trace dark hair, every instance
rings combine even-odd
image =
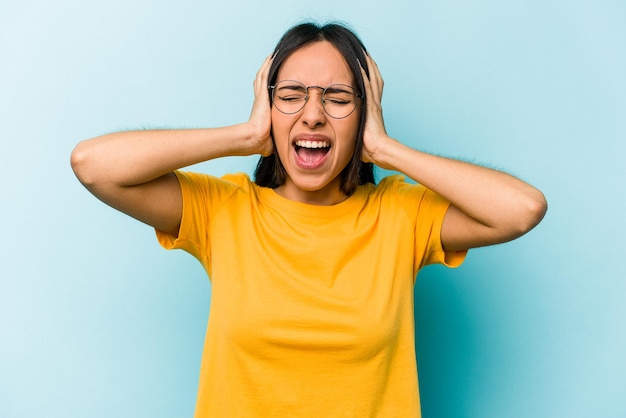
[[[353,76],[357,95],[362,96],[362,105],[360,109],[360,118],[355,151],[351,160],[341,172],[341,191],[350,196],[359,184],[374,183],[373,164],[361,161],[361,155],[363,144],[363,133],[366,115],[366,102],[364,82],[361,70],[361,64],[366,62],[365,56],[366,50],[362,42],[354,32],[341,23],[333,23],[321,24],[310,22],[305,22],[297,25],[288,30],[279,41],[274,51],[274,59],[269,71],[268,82],[272,86],[276,81],[278,71],[286,59],[293,53],[303,47],[315,42],[328,41],[339,51],[344,58]],[[260,158],[255,171],[255,183],[261,186],[275,188],[283,184],[286,178],[286,172],[275,150],[271,155]],[[369,78],[369,70],[365,64],[364,68]]]

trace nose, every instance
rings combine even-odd
[[[316,87],[308,87],[308,97],[303,108],[301,118],[302,120],[307,126],[312,127],[323,124],[327,118],[323,107],[322,98],[323,89]]]

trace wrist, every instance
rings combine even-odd
[[[372,149],[372,151],[367,153],[369,161],[384,169],[393,170],[397,170],[397,163],[398,159],[406,149],[406,147],[398,141],[388,136],[385,136],[376,141],[376,147]]]
[[[249,121],[236,126],[240,129],[240,137],[242,140],[242,146],[243,155],[255,155],[253,154],[269,155],[274,147],[270,136],[270,130],[266,128],[257,126],[254,122]]]

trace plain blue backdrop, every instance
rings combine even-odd
[[[617,0],[407,1],[236,1],[164,0],[156,1],[0,0],[0,162],[4,173],[2,181],[0,275],[0,417],[185,417],[193,414],[201,350],[210,302],[210,284],[198,263],[185,253],[160,250],[151,229],[104,206],[79,185],[69,167],[69,155],[77,141],[112,131],[141,128],[221,126],[246,121],[251,108],[253,75],[285,29],[304,18],[337,19],[349,22],[364,40],[385,78],[384,111],[388,132],[413,147],[500,167],[541,188],[549,199],[549,213],[537,229],[514,243],[471,251],[466,263],[456,270],[428,266],[416,283],[416,342],[424,418],[626,417],[626,277],[623,260],[625,247],[626,59],[626,3]],[[252,170],[256,157],[223,159],[193,167],[214,174]]]

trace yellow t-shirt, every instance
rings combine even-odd
[[[167,249],[181,248],[195,256],[204,266],[213,284],[208,327],[203,352],[195,417],[215,418],[294,417],[420,417],[420,410],[414,340],[413,287],[417,271],[426,264],[435,263],[458,267],[466,253],[444,253],[440,240],[441,224],[449,203],[422,186],[405,183],[401,176],[386,177],[377,185],[362,185],[346,200],[334,206],[316,206],[284,199],[272,189],[257,186],[244,174],[227,175],[220,179],[202,174],[177,172],[183,195],[183,215],[178,239],[157,231],[160,243]]]

